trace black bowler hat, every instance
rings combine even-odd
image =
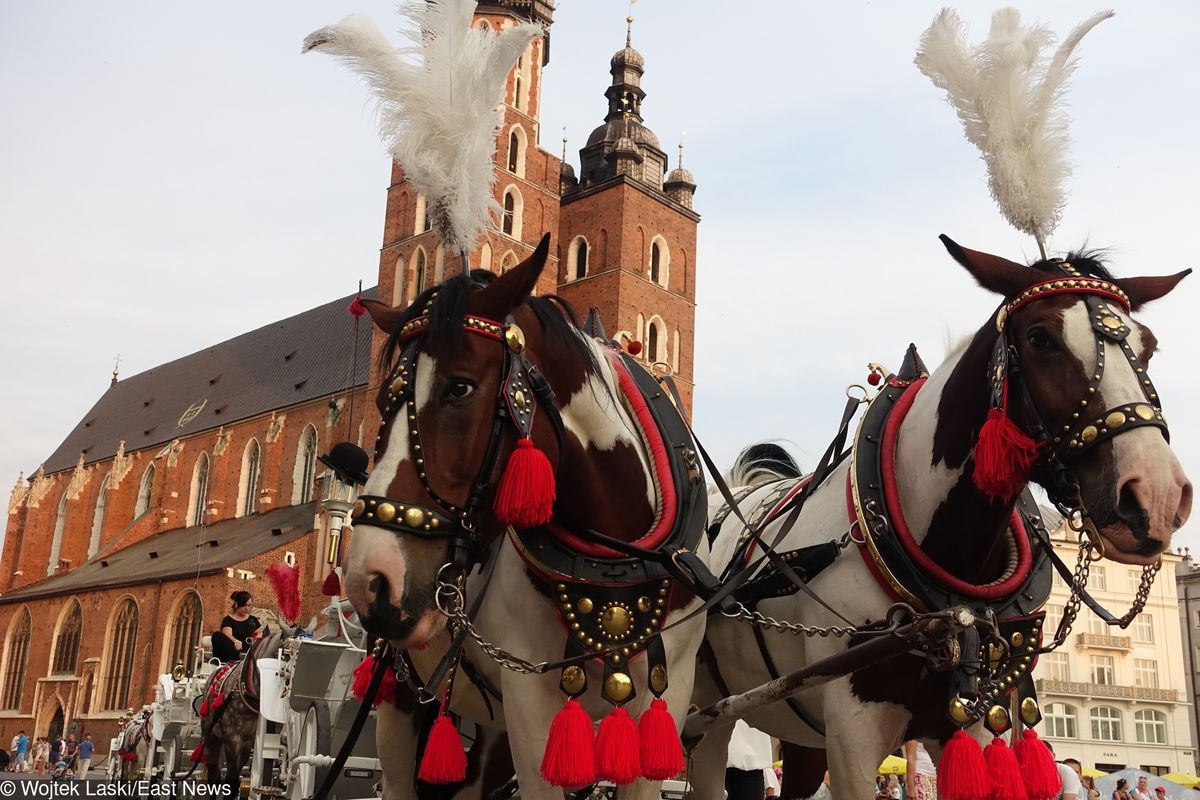
[[[359,446],[350,442],[339,442],[333,446],[328,454],[318,456],[319,461],[334,471],[343,482],[364,485],[369,478],[366,471],[369,461],[368,454]]]

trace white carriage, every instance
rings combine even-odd
[[[151,744],[144,768],[144,776],[151,780],[168,780],[186,775],[191,765],[187,758],[200,740],[200,720],[195,709],[197,699],[201,694],[208,679],[217,667],[217,662],[205,658],[205,653],[198,651],[191,674],[178,665],[172,673],[159,675],[155,688],[155,698],[150,719]]]

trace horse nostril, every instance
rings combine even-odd
[[[1193,490],[1191,482],[1185,482],[1181,490],[1180,501],[1174,520],[1176,528],[1181,527],[1187,520],[1190,515],[1193,497]]]

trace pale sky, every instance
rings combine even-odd
[[[0,258],[4,301],[0,346],[5,375],[0,431],[0,481],[35,470],[106,389],[117,352],[125,377],[345,294],[376,280],[389,163],[375,135],[365,90],[329,57],[299,54],[304,35],[349,13],[366,13],[390,32],[400,24],[385,0],[38,3],[0,3],[6,42],[0,53]],[[696,175],[699,210],[696,429],[722,464],[751,440],[782,438],[810,467],[833,433],[846,385],[863,381],[868,360],[896,367],[909,340],[933,366],[951,342],[979,327],[996,303],[948,258],[936,236],[944,232],[966,246],[1025,261],[1037,255],[1033,240],[1008,228],[989,198],[984,168],[941,95],[911,64],[917,40],[940,7],[939,2],[760,2],[737,7],[715,0],[642,0],[634,6],[634,45],[646,58],[644,115],[674,162],[680,130],[687,130],[685,164]],[[1195,39],[1200,7],[1187,2],[1127,2],[1084,40],[1070,98],[1075,171],[1065,215],[1050,247],[1061,252],[1084,244],[1111,248],[1117,275],[1172,273],[1196,263],[1193,231],[1200,174],[1196,154],[1200,82]],[[559,0],[545,78],[541,146],[558,154],[565,125],[571,161],[604,113],[609,57],[624,44],[626,3],[618,0]],[[1184,468],[1200,479],[1200,389],[1197,336],[1189,329],[1200,305],[1200,276],[1141,314],[1162,343],[1152,369]],[[1072,1],[1026,6],[1061,35],[1102,6]],[[956,5],[978,40],[998,3]],[[1192,522],[1175,543],[1200,543]]]

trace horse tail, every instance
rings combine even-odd
[[[754,487],[787,479],[800,477],[803,473],[794,458],[779,444],[767,441],[752,444],[743,449],[737,457],[727,477],[728,485],[738,487]]]

